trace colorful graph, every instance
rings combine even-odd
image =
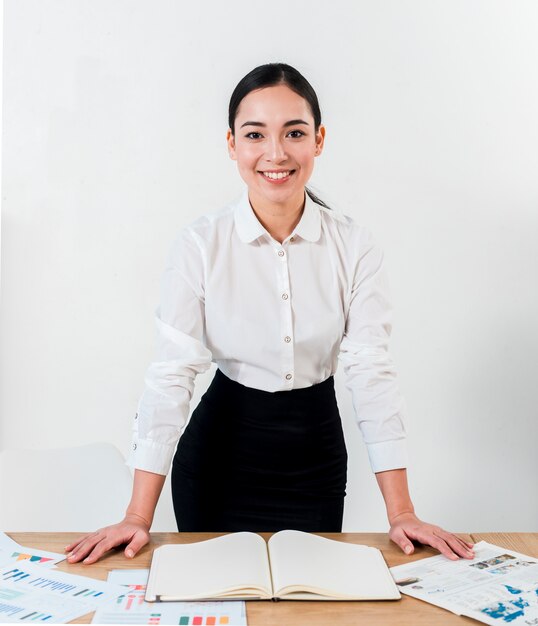
[[[3,580],[13,579],[12,580],[12,582],[17,582],[30,576],[28,574],[21,570],[17,569],[13,569],[8,571],[3,574]]]
[[[179,626],[200,626],[204,625],[208,626],[225,625],[229,625],[229,616],[223,615],[218,617],[214,616],[208,616],[204,617],[199,615],[197,616],[191,616],[185,615],[180,617],[179,622]]]
[[[216,602],[165,602],[149,603],[144,600],[148,570],[127,570],[113,570],[109,575],[109,582],[125,586],[125,592],[111,605],[97,611],[91,623],[100,624],[120,624],[160,626],[175,624],[179,626],[247,626],[245,606],[244,601]]]
[[[13,552],[11,556],[16,557],[16,561],[28,560],[29,562],[42,564],[53,560],[52,558],[40,556],[40,555],[24,553],[17,552]]]
[[[0,602],[0,622],[3,622],[2,616],[8,616],[11,618],[15,618],[19,621],[45,621],[50,620],[53,616],[52,614],[36,611],[31,611],[28,613],[24,606]],[[22,615],[21,613],[26,613]]]
[[[53,616],[49,614],[43,613],[36,611],[32,612],[20,617],[20,621],[28,620],[29,621],[45,621],[50,620]]]

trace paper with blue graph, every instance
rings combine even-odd
[[[35,623],[64,623],[92,612],[101,605],[114,600],[125,591],[124,587],[112,583],[50,569],[26,562],[9,563],[0,568],[0,623],[30,622]]]
[[[492,626],[499,626],[503,624],[522,625],[538,624],[538,559],[482,541],[474,545],[475,558],[453,561],[441,555],[423,559],[402,565],[389,568],[401,592],[441,607],[459,615],[467,616]]]

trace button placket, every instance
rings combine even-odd
[[[290,293],[289,268],[288,261],[289,255],[281,247],[276,251],[280,261],[278,271],[280,295],[281,295],[281,313],[280,317],[281,333],[281,362],[283,382],[286,387],[291,388],[292,384],[294,365],[294,348],[292,339],[293,335],[293,322]]]

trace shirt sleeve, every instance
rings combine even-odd
[[[166,475],[170,468],[176,445],[189,416],[189,404],[192,397],[196,375],[207,370],[211,366],[212,354],[204,344],[205,315],[204,282],[204,267],[202,249],[193,234],[184,229],[175,239],[170,249],[160,285],[160,301],[155,313],[156,334],[155,357],[147,369],[144,380],[145,384],[134,420],[131,450],[127,463],[130,467]]]
[[[357,252],[352,268],[353,278],[348,315],[338,358],[342,362],[346,380],[346,386],[351,392],[356,419],[366,445],[372,470],[377,472],[407,467],[407,446],[404,422],[405,402],[399,391],[396,370],[388,350],[389,340],[392,328],[392,308],[383,252],[374,240],[368,228],[360,228]]]

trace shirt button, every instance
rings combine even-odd
[[[287,374],[286,377],[287,380],[291,380],[292,376],[292,374]]]
[[[290,240],[290,242],[294,242],[295,238],[293,237],[291,237]]]
[[[133,450],[136,450],[137,449],[137,445],[135,442],[133,445]]]
[[[288,294],[287,293],[283,293],[282,295],[282,299],[285,300],[289,299],[288,298]]]
[[[137,414],[136,412],[134,420],[135,418],[135,421],[138,417],[138,412]]]
[[[285,342],[288,343],[291,341],[291,337],[287,336],[285,338]]]
[[[283,250],[279,250],[278,253],[279,256],[282,257],[283,257],[285,253],[284,252]]]

